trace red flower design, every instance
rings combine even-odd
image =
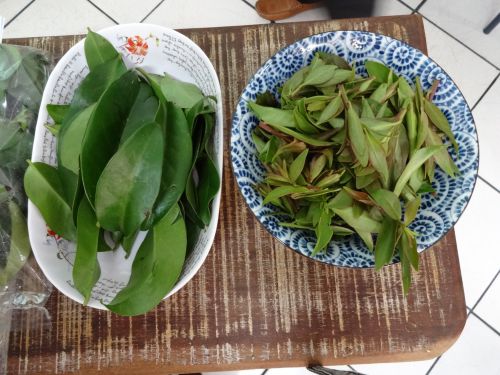
[[[148,49],[149,47],[147,42],[140,36],[136,35],[136,36],[127,38],[127,43],[125,47],[128,51],[132,54],[143,56],[144,56],[148,53]]]
[[[59,235],[48,227],[47,228],[47,235],[56,239],[57,240],[61,238]]]

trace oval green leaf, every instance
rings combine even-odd
[[[100,230],[98,226],[94,211],[84,195],[78,208],[77,221],[77,235],[76,254],[75,261],[72,272],[73,280],[76,289],[83,295],[84,299],[83,305],[86,305],[91,296],[91,292],[95,284],[99,280],[100,274],[100,266],[97,258]]]
[[[76,229],[73,220],[71,208],[66,202],[64,198],[64,192],[58,171],[53,167],[44,163],[38,162],[29,164],[24,176],[24,185],[27,196],[39,210],[46,223],[54,232],[68,240],[72,241],[76,239]]]
[[[89,29],[86,37],[84,43],[84,47],[85,55],[89,68],[91,71],[95,69],[100,65],[119,56],[120,56],[112,44],[105,38],[99,34],[94,32]]]
[[[120,291],[106,307],[117,314],[125,316],[132,316],[146,313],[157,305],[174,286],[183,268],[186,252],[187,240],[185,223],[178,206],[176,204],[148,233],[144,241],[139,248],[133,263],[131,276],[126,287]]]
[[[97,184],[95,196],[95,208],[98,221],[103,228],[110,231],[120,231],[126,236],[130,235],[139,229],[142,222],[151,214],[152,208],[159,191],[163,158],[164,141],[161,130],[157,124],[153,122],[140,128],[133,134],[126,141],[111,158],[102,172]]]
[[[133,71],[129,71],[116,80],[103,94],[99,100],[89,122],[83,141],[81,153],[81,173],[84,189],[91,205],[95,203],[95,194],[97,182],[101,174],[109,160],[117,150],[126,119],[139,91],[139,76]]]

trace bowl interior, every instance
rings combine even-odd
[[[129,68],[140,67],[151,73],[159,74],[168,73],[176,78],[196,84],[207,95],[211,95],[217,98],[216,121],[213,137],[213,152],[219,175],[222,175],[222,110],[220,84],[211,62],[199,47],[188,38],[173,30],[155,25],[142,24],[117,25],[98,32],[108,39],[123,56],[124,61]],[[56,141],[50,132],[46,130],[44,124],[51,121],[46,110],[46,104],[50,103],[61,104],[70,102],[75,90],[88,71],[83,49],[83,41],[80,41],[63,56],[52,72],[44,91],[36,129],[32,160],[56,165]],[[49,231],[37,208],[29,201],[28,212],[28,225],[30,240],[35,257],[46,276],[62,293],[82,304],[83,299],[79,292],[74,288],[72,278],[72,268],[75,256],[75,244],[58,237]],[[97,254],[101,269],[101,276],[94,288],[88,306],[104,309],[100,301],[106,303],[112,300],[116,293],[127,284],[131,270],[132,262],[145,233],[141,233],[132,250],[132,254],[127,260],[122,249]],[[201,232],[193,249],[188,255],[181,275],[175,287],[165,298],[179,290],[198,271],[209,251],[214,238],[217,224],[220,199],[220,190],[212,204],[212,218],[210,224]],[[139,42],[148,44],[146,55],[131,53],[127,46]]]
[[[424,194],[418,215],[410,227],[418,233],[417,241],[419,253],[431,246],[451,229],[467,205],[476,181],[478,166],[478,146],[476,130],[470,110],[461,92],[444,70],[420,51],[403,42],[383,35],[359,31],[337,31],[314,35],[296,42],[281,50],[265,63],[251,79],[242,94],[233,117],[231,137],[231,156],[234,174],[246,202],[257,218],[272,235],[289,247],[310,258],[316,241],[314,232],[283,227],[278,223],[288,218],[279,215],[273,205],[262,205],[263,199],[255,187],[264,177],[265,171],[259,159],[251,135],[258,122],[256,116],[251,113],[247,103],[256,99],[257,95],[269,91],[279,100],[278,88],[299,69],[309,64],[317,50],[332,53],[345,58],[355,69],[357,75],[366,76],[364,61],[371,60],[382,62],[408,81],[414,87],[415,77],[420,77],[424,90],[429,89],[435,79],[441,80],[433,101],[446,115],[459,146],[458,154],[449,149],[461,173],[454,179],[449,178],[437,167],[433,185],[437,193],[435,196]],[[317,254],[314,259],[333,265],[365,268],[374,266],[373,254],[356,234],[348,237],[333,239],[325,253]],[[400,261],[395,256],[393,262]]]

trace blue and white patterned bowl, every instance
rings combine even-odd
[[[433,185],[437,195],[424,194],[419,212],[410,228],[419,233],[417,240],[419,253],[429,248],[446,234],[454,225],[464,210],[472,194],[477,176],[479,151],[476,131],[471,112],[461,92],[444,70],[420,51],[403,42],[387,36],[361,31],[336,31],[311,36],[296,42],[281,50],[264,64],[251,79],[242,94],[233,117],[231,137],[231,157],[233,169],[238,185],[248,205],[257,218],[272,235],[289,247],[306,256],[332,265],[365,268],[374,266],[374,257],[357,235],[332,240],[325,253],[310,257],[316,241],[314,232],[283,227],[278,223],[287,218],[278,216],[277,210],[272,204],[262,205],[263,198],[256,189],[256,185],[264,179],[265,171],[259,159],[251,135],[259,120],[249,110],[247,102],[255,100],[258,94],[269,91],[279,98],[277,90],[293,73],[311,62],[315,52],[322,51],[338,54],[355,67],[357,75],[366,76],[364,61],[371,60],[382,62],[413,85],[416,77],[420,77],[424,90],[429,89],[435,79],[441,80],[433,101],[446,115],[459,146],[458,156],[450,147],[450,152],[460,171],[460,175],[454,179],[449,178],[437,167]],[[393,263],[400,260],[394,256]]]

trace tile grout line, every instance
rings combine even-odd
[[[474,312],[472,310],[470,314],[477,318],[479,320],[485,325],[499,336],[500,336],[500,332],[492,326],[490,324],[477,314]]]
[[[103,14],[112,21],[116,24],[119,24],[119,22],[118,22],[114,19],[98,6],[90,0],[87,0],[87,1]]]
[[[436,358],[436,359],[431,366],[427,371],[425,374],[425,375],[429,375],[439,360],[441,359],[442,355],[440,355],[440,356]]]
[[[473,305],[469,314],[474,312],[474,310],[481,301],[492,285],[500,274],[500,269],[495,275],[483,292],[479,298],[474,305]]]
[[[496,188],[494,185],[484,178],[478,174],[478,178],[488,185],[490,187],[496,191],[496,192],[500,193],[500,189]]]
[[[493,67],[498,70],[500,70],[500,68],[483,56],[474,50],[459,39],[446,30],[444,29],[433,21],[431,20],[423,14],[422,13],[416,12],[416,13],[420,14],[423,18],[443,32],[450,37],[469,50],[486,62]]]
[[[262,373],[261,375],[265,375],[269,370],[270,369],[265,369]]]
[[[243,0],[241,1],[250,7],[254,10],[255,10],[255,7],[247,1],[245,0]]]
[[[471,108],[471,112],[474,110],[479,103],[485,96],[492,87],[496,82],[500,76],[500,73],[498,73],[492,81],[481,95],[474,105]]]
[[[415,12],[418,12],[427,1],[428,0],[422,0],[417,6],[415,9]]]
[[[477,314],[473,311],[477,306],[489,289],[496,279],[500,274],[500,270],[499,270],[496,275],[495,275],[478,300],[473,306],[472,308],[466,307],[469,310],[467,314],[467,319],[472,315],[482,322],[484,324],[494,332],[498,335],[500,336],[500,332],[499,332],[487,322]],[[441,356],[436,359],[436,360],[431,366],[425,375],[429,375],[434,367],[441,357]],[[482,179],[479,175],[477,176]]]
[[[8,21],[6,23],[4,26],[5,29],[8,26],[20,15],[30,6],[36,1],[34,0],[31,1],[19,11]]]
[[[467,314],[467,320],[471,314],[472,315],[473,315],[481,321],[488,327],[492,330],[499,335],[500,335],[500,333],[494,328],[476,314],[475,314],[473,310],[475,309],[484,296],[490,288],[496,279],[500,274],[500,269],[493,278],[489,284],[483,292],[476,303],[474,304],[472,308],[465,307],[469,309],[469,311]],[[436,359],[428,370],[425,375],[429,375],[439,360],[441,359],[442,355],[436,358]]]
[[[143,19],[139,21],[141,23],[145,21],[157,8],[163,4],[165,0],[161,0],[150,12],[146,14],[146,15]]]

